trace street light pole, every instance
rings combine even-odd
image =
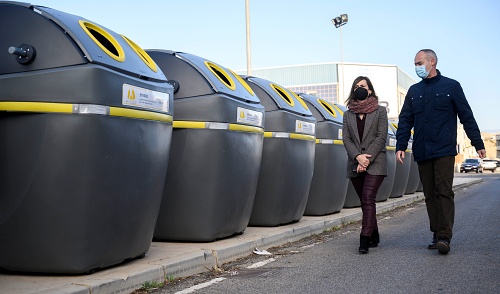
[[[344,64],[343,55],[342,36],[342,27],[339,28],[340,32],[340,41],[341,57],[341,61],[342,79],[342,96],[343,100],[337,102],[343,105],[345,100],[345,88],[344,69]]]
[[[342,85],[341,90],[342,88],[342,96],[345,100],[345,91],[344,70],[343,52],[342,39],[342,26],[346,24],[348,21],[348,15],[346,14],[341,14],[341,15],[331,20],[335,27],[340,29],[340,41],[341,57]],[[340,90],[339,92],[339,97],[340,95]],[[340,103],[340,101],[337,102]]]
[[[250,17],[249,4],[249,0],[245,0],[246,23],[246,45],[247,65],[247,75],[251,76],[251,55],[250,36]]]

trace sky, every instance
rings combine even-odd
[[[342,40],[343,62],[349,63],[389,64],[397,66],[417,80],[421,80],[415,74],[413,61],[416,53],[423,48],[433,49],[438,55],[438,68],[443,75],[459,81],[471,106],[481,131],[500,131],[500,91],[499,82],[495,75],[500,69],[500,0],[436,0],[432,1],[394,0],[249,0],[250,17],[251,61],[252,68],[262,68],[341,61],[340,30],[332,24],[331,19],[342,14],[348,14],[348,23],[342,27]],[[68,13],[74,14],[128,37],[144,49],[162,49],[180,51],[196,55],[234,70],[243,70],[247,69],[245,0],[145,0],[141,1],[93,0],[79,1],[57,0],[39,0],[30,4],[45,6]]]

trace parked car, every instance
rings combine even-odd
[[[461,173],[465,172],[474,171],[477,173],[482,173],[483,171],[482,160],[478,158],[468,158],[470,159],[466,159],[461,165],[460,170]]]
[[[492,159],[484,159],[482,160],[483,164],[482,163],[483,170],[490,170],[493,174],[497,168],[497,161]]]

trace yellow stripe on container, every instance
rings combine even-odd
[[[131,109],[114,107],[110,107],[110,116],[115,116],[141,119],[158,121],[170,123],[172,122],[173,118],[171,115],[153,112]]]
[[[65,103],[34,102],[0,102],[0,111],[25,112],[50,113],[62,113],[73,114],[73,104]],[[110,116],[116,116],[149,120],[165,122],[172,122],[172,116],[170,115],[152,112],[130,109],[115,107],[109,107]]]
[[[290,138],[295,139],[306,140],[310,140],[315,141],[316,139],[316,137],[311,135],[300,134],[296,133],[290,133]]]
[[[396,146],[386,146],[386,149],[389,150],[394,150],[394,151],[396,150]],[[412,152],[412,150],[410,149],[406,149],[405,152],[413,153]]]
[[[264,137],[267,138],[275,137],[280,138],[289,138],[294,139],[307,140],[316,141],[316,137],[311,135],[302,134],[294,133],[272,132],[264,132]],[[286,134],[289,136],[275,136],[276,133],[282,134]]]
[[[205,128],[206,124],[205,122],[191,121],[173,121],[173,127],[176,128],[188,128],[201,129]]]
[[[28,112],[63,113],[72,113],[72,108],[73,110],[72,104],[60,103],[33,102],[0,102],[0,110],[5,111]]]
[[[329,142],[327,143],[326,144],[343,145],[343,140],[327,139],[316,139],[316,143],[319,144],[325,144],[323,141],[327,140]]]
[[[209,122],[189,121],[174,121],[173,123],[173,127],[176,128],[202,129],[208,128]],[[228,126],[227,130],[234,131],[252,132],[255,133],[264,133],[264,130],[261,128],[252,126],[237,124],[228,124]]]
[[[280,136],[276,138],[286,138],[303,140],[312,141],[316,141],[316,137],[309,135],[300,134],[294,133],[287,133],[279,132],[277,133],[284,134],[288,134],[288,137]],[[273,135],[277,132],[264,132],[264,138],[271,138],[276,137]]]
[[[262,128],[251,126],[236,124],[230,124],[229,126],[229,130],[236,131],[250,132],[259,133],[264,133],[264,131]]]

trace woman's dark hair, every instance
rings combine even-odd
[[[369,90],[372,92],[370,96],[372,96],[378,99],[378,96],[377,96],[374,88],[372,83],[368,77],[364,76],[358,76],[353,82],[352,86],[347,100],[345,101],[346,105],[348,105],[350,101],[354,99],[354,89],[357,84],[358,83],[363,80],[367,81],[368,89]]]

